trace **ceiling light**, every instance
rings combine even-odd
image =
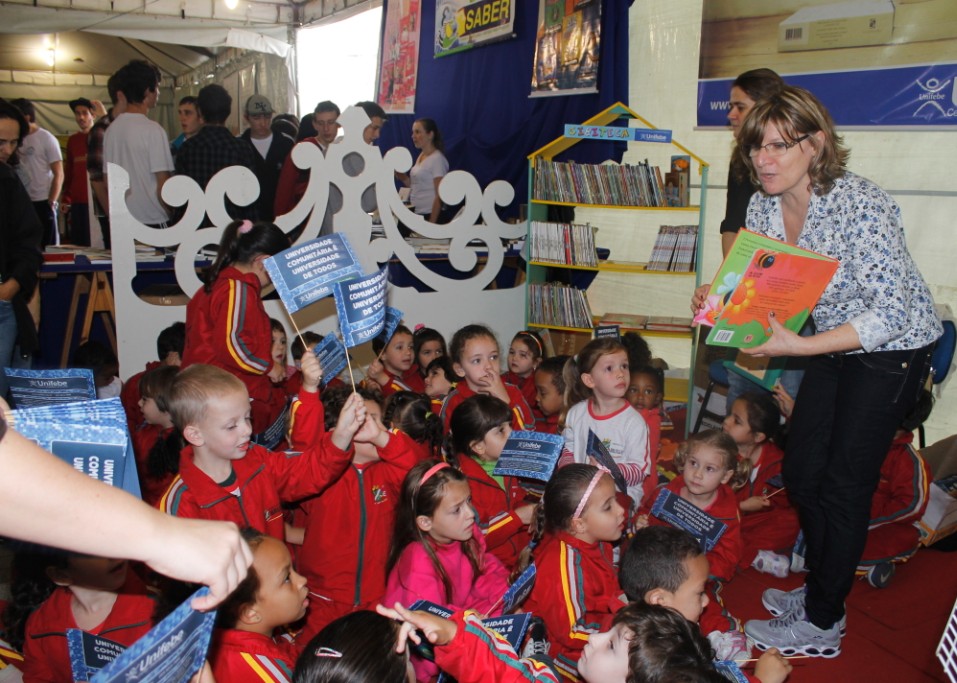
[[[45,58],[47,65],[51,67],[55,66],[56,60],[56,51],[54,47],[50,47],[46,49]]]
[[[238,0],[224,0],[226,7],[230,10],[234,10],[237,8],[238,4]]]

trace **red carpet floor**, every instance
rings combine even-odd
[[[925,683],[948,680],[934,653],[957,596],[957,554],[924,549],[908,562],[897,567],[897,572],[888,586],[879,591],[862,580],[856,582],[847,602],[848,632],[842,643],[842,654],[834,659],[812,658],[793,660],[794,669],[789,679],[791,683],[816,683],[821,681],[882,683],[886,682]],[[802,584],[802,575],[792,575],[787,579],[778,579],[750,569],[738,576],[722,590],[722,595],[729,611],[743,621],[753,618],[770,618],[759,601],[763,589],[770,587],[788,590]]]

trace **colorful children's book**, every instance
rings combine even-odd
[[[706,299],[705,308],[695,318],[696,323],[714,326],[705,342],[712,345],[740,348],[751,348],[764,343],[769,336],[768,314],[773,311],[780,322],[795,333],[800,331],[839,265],[838,260],[742,229],[718,272]]]

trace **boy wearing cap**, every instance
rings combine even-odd
[[[70,101],[69,105],[74,114],[79,131],[69,137],[66,148],[66,162],[64,172],[64,183],[60,199],[60,210],[69,216],[69,225],[68,238],[70,243],[80,246],[90,246],[89,197],[87,178],[87,166],[88,136],[94,122],[93,103],[88,99],[83,97]]]
[[[244,118],[249,126],[240,137],[249,142],[256,151],[256,163],[253,169],[260,183],[260,194],[257,203],[260,219],[273,221],[276,190],[283,163],[290,153],[295,143],[294,137],[284,133],[273,131],[271,125],[274,110],[269,100],[261,94],[249,96],[244,108]]]

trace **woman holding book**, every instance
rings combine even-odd
[[[789,593],[770,589],[762,601],[778,619],[747,622],[746,631],[762,650],[774,646],[786,652],[831,657],[839,655],[844,607],[866,539],[871,501],[882,464],[897,425],[914,404],[927,373],[930,347],[943,331],[931,295],[906,246],[899,207],[883,189],[845,169],[849,154],[825,107],[807,90],[789,86],[754,107],[737,134],[739,153],[761,191],[750,200],[746,224],[756,232],[835,258],[841,263],[813,311],[817,333],[803,337],[788,330],[769,313],[770,338],[766,343],[743,352],[757,356],[807,356],[807,369],[795,404],[783,467],[789,497],[798,510],[807,545],[808,574],[804,586]],[[707,288],[698,288],[692,303],[695,312],[702,304]]]

